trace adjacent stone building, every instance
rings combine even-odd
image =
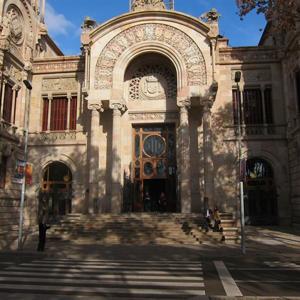
[[[245,200],[246,220],[247,224],[300,224],[299,144],[300,72],[298,58],[298,30],[279,44],[271,35],[267,26],[258,47],[229,47],[227,39],[219,35],[218,14],[214,9],[198,19],[173,10],[172,1],[132,1],[130,12],[101,24],[86,17],[82,29],[82,55],[65,57],[48,35],[44,22],[44,1],[16,0],[5,0],[0,9],[1,126],[0,131],[0,223],[1,247],[12,247],[15,237],[12,231],[17,230],[21,187],[17,168],[24,159],[24,115],[29,108],[29,149],[25,209],[25,225],[28,230],[35,224],[38,201],[41,194],[49,195],[49,214],[54,217],[71,213],[95,214],[153,211],[158,210],[158,199],[163,192],[167,199],[167,211],[181,213],[202,212],[205,206],[219,207],[221,211],[230,212],[238,219],[240,207],[238,183],[240,172],[245,182]],[[27,107],[24,79],[30,80],[33,87]],[[145,208],[143,199],[148,192],[152,206]],[[240,81],[235,80],[237,72],[242,72]]]

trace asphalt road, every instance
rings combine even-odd
[[[0,299],[15,299],[30,300],[41,299],[45,300],[86,299],[170,299],[204,299],[209,296],[220,297],[254,296],[291,297],[300,298],[300,262],[295,255],[289,259],[285,256],[281,259],[267,255],[259,256],[249,254],[245,256],[239,255],[203,255],[200,248],[194,247],[179,247],[145,246],[140,248],[131,246],[125,247],[104,247],[100,249],[98,257],[86,255],[73,255],[67,258],[51,253],[0,253]]]

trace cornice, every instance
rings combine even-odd
[[[83,72],[84,70],[84,57],[80,56],[58,56],[60,57],[43,58],[35,59],[33,63],[33,73],[36,74],[52,73],[67,72]]]

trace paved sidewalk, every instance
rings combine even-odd
[[[270,258],[280,260],[293,260],[300,261],[300,231],[291,227],[254,227],[246,226],[246,255],[243,255],[239,244],[230,245],[221,243],[213,243],[197,245],[115,245],[95,245],[92,240],[87,242],[79,240],[61,241],[49,240],[46,245],[46,251],[40,255],[47,256],[79,258],[116,259],[136,259],[141,260],[146,258],[158,260],[179,259],[184,252],[184,259],[196,260],[199,259],[203,260],[208,259],[228,258],[239,257],[250,258],[258,260],[263,260]],[[37,236],[32,241],[25,245],[24,249],[20,254],[36,254]],[[9,251],[10,255],[18,252]]]

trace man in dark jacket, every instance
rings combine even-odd
[[[48,197],[44,192],[39,198],[38,218],[39,230],[39,240],[38,244],[37,251],[44,251],[45,247],[46,239],[46,231],[51,227],[47,225],[48,219]]]

